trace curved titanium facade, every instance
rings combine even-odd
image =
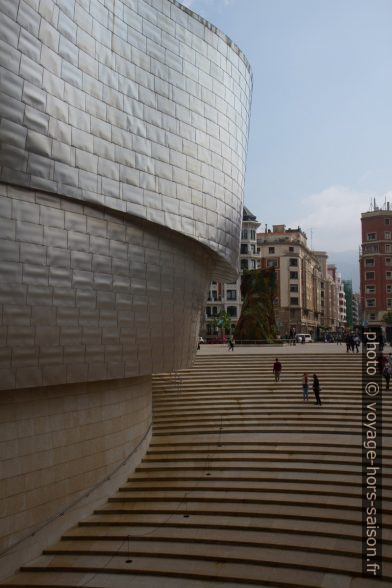
[[[0,28],[0,127],[1,233],[0,302],[3,306],[2,388],[13,388],[145,374],[187,366],[192,357],[208,281],[213,274],[228,278],[236,272],[248,129],[251,76],[245,57],[222,33],[174,1],[129,0],[112,2],[63,0],[32,2],[1,2]]]
[[[105,495],[104,480],[120,483],[118,466],[146,450],[151,423],[151,373],[189,366],[195,350],[200,317],[212,275],[228,279],[236,274],[241,216],[250,103],[251,75],[245,57],[222,33],[173,0],[1,0],[0,5],[0,387],[4,391],[1,404],[2,438],[6,443],[5,490],[0,528],[0,550],[8,550],[2,566],[2,574],[25,561],[56,535],[60,518],[66,526],[74,523]],[[47,526],[51,519],[55,528],[51,536]]]
[[[238,234],[241,216],[248,127],[251,78],[246,60],[224,35],[176,3],[166,0],[82,1],[66,0],[31,2],[9,0],[1,3],[0,57],[1,179],[6,182],[71,197],[143,218],[193,238],[206,245],[232,266],[236,266],[238,253]]]

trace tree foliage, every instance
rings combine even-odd
[[[264,340],[271,342],[276,339],[276,323],[273,302],[276,295],[276,276],[274,268],[262,269],[244,271],[241,284],[241,292],[243,299],[243,303],[241,315],[235,329],[234,337],[237,341],[242,340]]]
[[[231,327],[231,318],[229,314],[224,310],[221,310],[217,316],[216,314],[213,318],[212,324],[214,331],[221,329],[222,335],[227,329],[230,333]]]

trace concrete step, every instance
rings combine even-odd
[[[310,353],[282,356],[283,371],[280,383],[273,382],[272,363],[281,350],[277,348],[276,355],[197,355],[193,368],[173,374],[155,375],[153,379],[154,422],[152,442],[141,464],[111,499],[15,576],[5,586],[86,586],[94,588],[204,588],[249,586],[287,588],[384,588],[392,584],[392,396],[384,395],[383,418],[383,531],[384,579],[374,582],[361,578],[362,521],[361,508],[361,354],[331,353]],[[304,403],[302,397],[302,375],[306,371],[320,376],[322,407],[314,406],[310,378],[309,403]]]

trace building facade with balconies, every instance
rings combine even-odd
[[[321,251],[314,251],[314,254],[319,261],[321,272],[321,297],[320,326],[324,332],[335,332],[339,325],[338,300],[336,285],[334,278],[331,275],[328,270],[328,256],[327,252]]]
[[[392,308],[392,212],[389,201],[382,209],[377,207],[376,203],[372,204],[372,209],[368,212],[362,213],[361,217],[362,233],[362,244],[359,261],[360,265],[360,284],[361,304],[363,312],[363,320],[371,326],[382,326],[384,314]]]
[[[262,268],[274,267],[277,274],[277,295],[275,307],[275,314],[278,331],[282,337],[292,332],[301,333],[309,333],[316,338],[321,322],[321,307],[322,275],[319,261],[313,252],[308,248],[306,235],[300,228],[294,229],[286,229],[285,225],[274,225],[272,230],[257,234],[257,242]]]
[[[344,288],[341,272],[338,271],[335,264],[328,264],[328,272],[332,278],[335,284],[336,292],[337,318],[337,330],[342,331],[347,327],[347,319],[346,298],[346,294]]]

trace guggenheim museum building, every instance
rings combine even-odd
[[[1,577],[6,577],[92,509],[115,489],[145,453],[151,435],[151,374],[189,367],[196,349],[200,318],[211,278],[231,282],[237,273],[252,82],[248,60],[226,35],[175,0],[0,0],[0,347]]]

